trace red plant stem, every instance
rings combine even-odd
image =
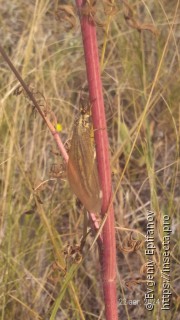
[[[92,104],[92,114],[94,130],[97,156],[98,170],[101,188],[103,193],[103,197],[102,212],[101,210],[102,218],[108,211],[108,216],[102,231],[102,237],[103,243],[100,249],[100,259],[102,266],[102,274],[105,308],[106,320],[118,320],[116,287],[116,253],[115,238],[114,215],[113,205],[110,205],[112,188],[111,181],[111,174],[109,156],[109,145],[108,140],[103,96],[99,62],[97,41],[96,34],[96,28],[94,23],[89,21],[89,17],[81,14],[81,8],[86,2],[86,0],[76,0],[76,2],[79,12],[81,24],[81,29],[83,41],[89,91],[90,100]]]

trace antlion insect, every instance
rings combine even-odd
[[[91,117],[91,108],[89,104],[87,107],[81,107],[80,111],[81,113],[79,117],[75,122],[74,127],[69,154],[69,160],[67,166],[67,176],[72,190],[75,194],[80,200],[86,209],[90,212],[99,213],[101,210],[102,194],[99,183],[97,167],[94,140],[94,134],[92,122]]]

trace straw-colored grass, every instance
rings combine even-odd
[[[105,41],[107,40],[102,69],[102,77],[110,147],[116,221],[118,277],[117,285],[118,299],[139,300],[138,306],[124,305],[119,304],[119,319],[170,319],[170,312],[162,312],[158,303],[152,312],[146,310],[143,300],[146,289],[145,276],[141,271],[146,261],[144,237],[147,223],[147,210],[152,210],[156,214],[155,230],[155,241],[157,253],[154,257],[157,267],[155,275],[156,289],[156,298],[161,297],[162,281],[161,277],[162,259],[163,215],[170,215],[172,228],[171,239],[171,319],[178,319],[179,300],[178,295],[179,261],[179,205],[180,201],[179,186],[179,153],[180,85],[179,68],[180,64],[179,37],[180,11],[175,12],[178,1],[159,1],[130,1],[137,18],[143,23],[153,24],[158,30],[158,37],[145,29],[140,33],[126,25],[120,1],[111,22],[107,39],[102,27],[97,27],[100,56]],[[0,320],[69,319],[104,319],[104,309],[101,286],[100,267],[96,243],[89,253],[85,255],[93,240],[92,235],[88,236],[81,264],[73,264],[73,257],[67,257],[67,274],[62,271],[65,265],[64,249],[69,244],[80,243],[83,231],[83,209],[77,206],[66,179],[55,178],[51,170],[62,162],[61,157],[54,154],[57,150],[52,137],[39,115],[35,112],[29,100],[23,94],[16,96],[12,94],[19,84],[1,57],[0,76],[0,135],[1,139],[0,150]],[[41,0],[27,2],[20,0],[0,1],[1,44],[24,79],[33,89],[36,97],[45,104],[40,94],[45,95],[46,103],[55,115],[62,128],[60,135],[64,144],[71,136],[74,118],[78,111],[78,96],[81,90],[86,84],[86,75],[79,21],[74,29],[69,30],[64,22],[55,19],[56,2]],[[139,246],[134,251],[128,248],[133,244],[133,238],[139,240]],[[104,16],[104,22],[109,18]]]

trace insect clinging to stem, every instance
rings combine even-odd
[[[86,209],[90,212],[99,213],[101,210],[102,196],[102,192],[100,188],[97,166],[96,157],[94,138],[94,133],[92,121],[91,116],[91,105],[89,104],[86,106],[81,106],[80,112],[80,116],[75,121],[69,154],[69,158],[67,166],[67,174],[70,185],[72,190],[75,194],[80,200]]]

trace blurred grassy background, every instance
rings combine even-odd
[[[169,37],[178,1],[130,1],[136,18],[143,23],[153,24],[159,31],[158,37],[147,31],[140,32],[127,26],[123,14],[123,5],[119,3],[112,18],[109,31],[102,74],[103,86],[110,146],[113,186],[116,193],[114,204],[116,219],[118,278],[118,298],[135,299],[143,302],[145,288],[145,276],[140,272],[146,261],[143,236],[146,232],[147,216],[148,208],[156,213],[156,236],[157,254],[155,258],[157,265],[155,280],[157,284],[157,294],[160,294],[161,282],[162,218],[165,213],[171,217],[172,224],[171,247],[171,283],[172,287],[171,318],[169,312],[162,313],[158,304],[152,313],[146,311],[144,306],[119,306],[119,311],[122,319],[178,319],[179,300],[178,296],[179,260],[179,248],[180,240],[178,231],[180,202],[179,183],[179,159],[180,79],[179,75],[180,53],[180,10],[175,17],[172,33]],[[71,282],[67,286],[58,264],[62,264],[64,248],[68,244],[79,243],[82,235],[83,221],[83,210],[77,206],[66,179],[52,177],[52,168],[62,162],[60,156],[55,155],[56,147],[50,133],[23,94],[16,96],[12,94],[19,84],[5,62],[0,57],[0,95],[1,99],[0,110],[0,248],[0,319],[49,319],[63,285],[67,288],[62,297],[56,319],[104,319],[104,310],[101,287],[100,270],[96,245],[83,260]],[[77,100],[82,87],[86,85],[86,77],[80,29],[78,19],[75,28],[68,29],[68,23],[57,20],[55,15],[58,5],[57,1],[43,0],[31,1],[13,0],[4,2],[0,0],[0,35],[1,43],[25,81],[33,87],[37,97],[39,92],[45,96],[48,107],[53,111],[62,127],[61,138],[64,143],[70,138],[75,115],[78,109]],[[99,49],[100,57],[106,36],[102,27],[97,27]],[[134,238],[142,243],[138,250],[126,250],[131,240],[131,230]],[[107,24],[108,18],[101,12],[99,18]],[[86,245],[85,252],[94,238],[89,235]],[[69,256],[67,276],[72,263],[74,258]],[[39,202],[35,204],[35,195],[39,197]],[[130,160],[129,155],[135,141]]]

